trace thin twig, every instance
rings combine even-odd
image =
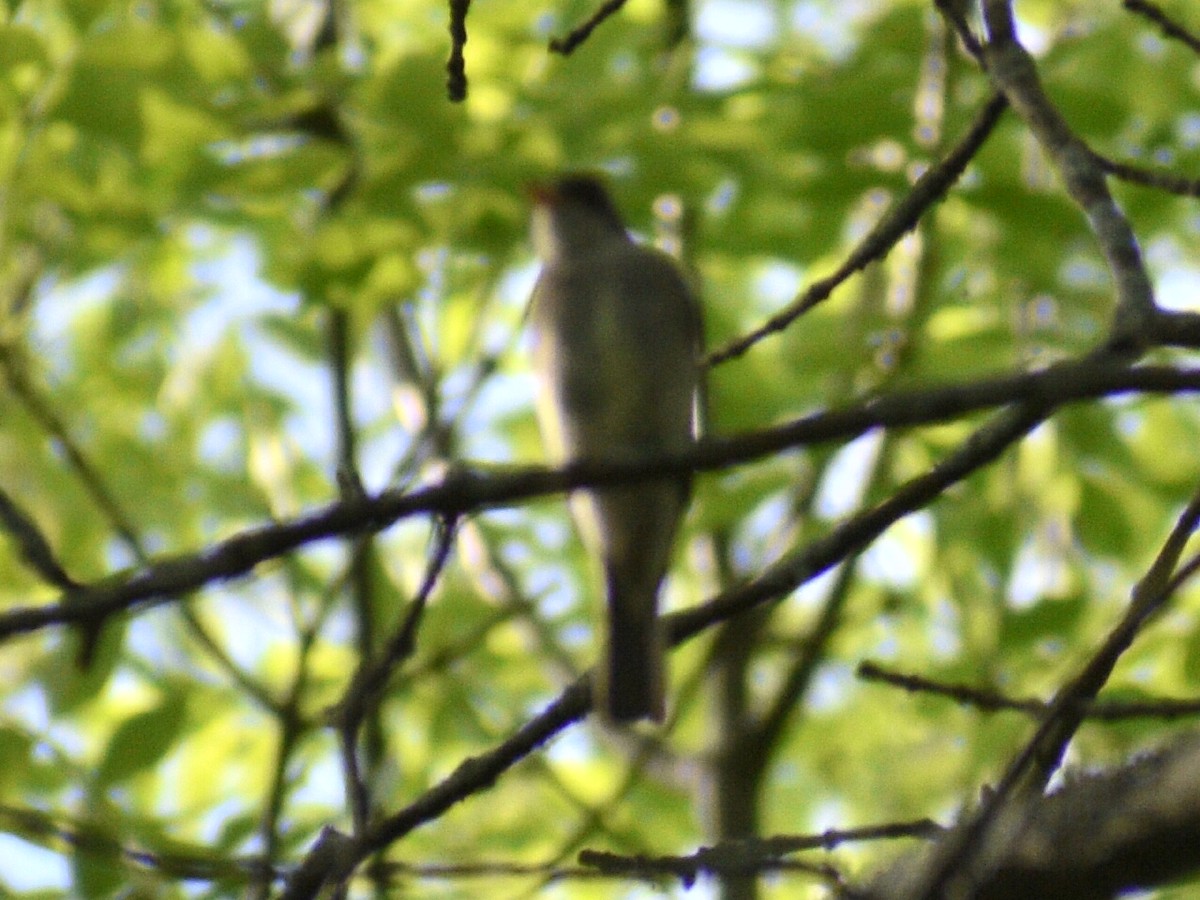
[[[760,838],[739,839],[701,848],[694,853],[680,856],[634,856],[596,851],[583,851],[579,857],[580,863],[608,874],[670,875],[680,878],[686,888],[702,874],[720,875],[735,872],[774,872],[787,855],[813,849],[829,850],[846,843],[913,838],[932,840],[944,834],[944,827],[927,818],[851,829],[831,829],[818,834],[804,835],[778,835]]]
[[[1147,0],[1123,0],[1123,6],[1129,11],[1141,15],[1159,26],[1166,36],[1180,41],[1197,53],[1200,53],[1200,38],[1186,28],[1169,17],[1161,8]]]
[[[549,43],[549,51],[564,55],[569,55],[581,44],[585,41],[596,28],[607,19],[616,14],[625,4],[626,0],[606,0],[595,13],[579,26],[562,38],[552,38]]]
[[[990,689],[963,684],[942,682],[925,676],[892,671],[872,661],[863,661],[857,668],[857,676],[865,681],[890,685],[908,692],[928,694],[947,698],[957,703],[985,712],[1011,711],[1041,717],[1047,713],[1051,705],[1049,701],[1030,697],[1012,697]],[[1140,718],[1175,719],[1200,715],[1200,700],[1159,699],[1140,701],[1092,701],[1082,704],[1085,720],[1114,722]]]
[[[451,50],[446,64],[447,76],[447,91],[449,99],[453,102],[462,102],[467,96],[468,82],[465,70],[464,48],[468,38],[466,22],[471,0],[449,0],[449,29],[451,37]]]
[[[1107,172],[1115,177],[1128,182],[1158,189],[1165,192],[1182,196],[1200,197],[1200,179],[1187,178],[1167,170],[1142,167],[1109,159],[1098,153],[1093,153],[1096,162]]]
[[[448,561],[457,531],[457,520],[438,519],[434,533],[434,547],[421,584],[402,622],[378,657],[364,657],[341,700],[326,716],[336,724],[339,735],[345,782],[354,819],[355,834],[366,830],[370,813],[370,806],[366,780],[362,776],[359,764],[359,734],[366,716],[377,709],[377,699],[388,680],[415,649],[415,635],[430,596]]]
[[[941,162],[925,171],[905,196],[895,203],[850,253],[836,271],[811,285],[786,307],[773,315],[763,325],[708,354],[704,364],[714,366],[742,355],[761,340],[786,328],[807,311],[825,300],[842,282],[874,261],[883,257],[906,233],[914,228],[922,215],[945,196],[991,133],[1007,105],[1006,100],[998,94],[992,96],[979,112],[965,135]]]

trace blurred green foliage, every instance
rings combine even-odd
[[[494,465],[540,460],[520,333],[531,272],[523,184],[563,168],[603,168],[638,234],[679,238],[703,285],[710,348],[742,335],[836,265],[897,197],[966,130],[989,88],[926,2],[705,0],[691,9],[697,37],[670,48],[662,4],[633,0],[568,58],[547,53],[546,42],[591,14],[587,4],[478,3],[469,10],[466,103],[445,99],[446,8],[423,0],[372,0],[342,6],[333,46],[312,48],[320,7],[214,0],[13,0],[0,16],[0,488],[33,518],[73,578],[87,582],[336,500],[339,489],[330,317],[349,322],[351,416],[366,488],[426,482],[457,461]],[[107,624],[90,670],[76,668],[78,634],[51,628],[0,646],[7,695],[0,710],[0,880],[9,896],[227,896],[241,893],[246,873],[230,861],[266,851],[280,867],[294,864],[324,825],[350,828],[337,740],[321,718],[344,690],[367,641],[377,647],[405,613],[427,567],[430,524],[414,518],[382,533],[358,570],[354,543],[323,543],[187,598]],[[799,832],[950,812],[990,779],[1030,731],[1020,715],[979,713],[853,679],[860,659],[1025,696],[1048,696],[1112,624],[1196,481],[1200,419],[1191,400],[1104,400],[1065,411],[870,551],[850,585],[837,629],[771,754],[761,796],[762,832]],[[961,380],[1086,352],[1105,335],[1113,289],[1094,240],[1026,131],[1009,113],[954,190],[891,255],[785,331],[711,371],[710,428],[721,435],[762,426],[875,391]],[[377,814],[404,806],[470,756],[500,742],[593,661],[591,575],[557,498],[484,513],[464,524],[408,659],[365,733],[363,757]],[[673,654],[676,719],[642,757],[629,740],[583,724],[394,848],[405,864],[570,862],[579,848],[685,853],[708,841],[708,765],[716,740],[704,637]],[[702,602],[730,580],[751,578],[784,551],[931,466],[968,433],[955,424],[889,437],[868,464],[844,448],[812,448],[702,478],[667,598],[677,608]],[[1101,153],[1196,172],[1195,57],[1110,4],[1020,3],[1047,91],[1079,134]],[[1118,671],[1117,688],[1154,695],[1190,695],[1200,683],[1199,594],[1188,590]],[[1140,187],[1118,189],[1156,277],[1186,273],[1198,226],[1194,204]],[[774,611],[748,688],[752,709],[768,705],[821,608],[821,591],[806,587]],[[480,881],[393,875],[421,896],[523,896],[545,876],[511,874]],[[9,541],[0,539],[0,610],[57,599]],[[1076,760],[1110,764],[1163,732],[1144,725],[1083,729]],[[548,896],[619,897],[624,883],[565,878],[543,889]],[[880,865],[874,849],[849,848],[836,859],[853,876]],[[209,862],[209,876],[186,884],[175,856]],[[799,897],[809,879],[773,879],[768,895]],[[1184,0],[1165,8],[1196,19]]]

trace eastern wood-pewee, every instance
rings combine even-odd
[[[677,265],[669,256],[632,241],[602,183],[591,176],[573,175],[533,188],[532,240],[543,265],[530,302],[533,362],[538,384],[537,412],[547,450],[555,462],[652,458],[688,449],[695,437],[695,403],[700,377],[701,326],[698,305]],[[615,722],[664,718],[664,644],[656,597],[669,565],[673,540],[689,496],[690,476],[679,475],[617,487],[577,491],[570,504],[586,545],[600,559],[607,585],[607,635],[594,686],[597,707]]]

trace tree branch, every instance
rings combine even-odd
[[[769,318],[763,325],[708,354],[705,364],[714,366],[742,355],[762,339],[783,330],[807,311],[826,299],[840,284],[872,262],[885,256],[896,242],[915,227],[921,216],[942,197],[957,180],[991,133],[1008,104],[1004,97],[998,94],[992,96],[979,112],[965,135],[941,162],[925,171],[905,196],[895,203],[854,249],[834,273],[814,283],[789,305]]]
[[[1072,774],[1061,789],[1049,796],[1036,796],[1005,808],[967,867],[953,867],[953,895],[988,900],[1024,900],[1035,897],[1052,897],[1058,900],[1100,900],[1131,888],[1162,885],[1200,868],[1200,735],[1190,734],[1124,767],[1097,774]],[[933,848],[910,854],[882,873],[862,896],[876,900],[890,900],[917,895],[915,889],[929,869],[943,867],[948,850],[960,841],[966,823],[949,832]]]
[[[1034,61],[1017,39],[1008,0],[985,0],[983,7],[989,40],[983,49],[987,73],[1031,131],[1056,168],[1068,192],[1087,219],[1105,257],[1116,287],[1116,303],[1110,345],[1115,349],[1140,349],[1147,344],[1146,333],[1157,312],[1153,287],[1144,266],[1133,230],[1109,192],[1103,170],[1090,148],[1074,132],[1044,92]]]
[[[721,469],[801,446],[854,438],[873,428],[905,428],[942,421],[997,406],[1024,401],[1046,412],[1065,403],[1132,392],[1173,393],[1200,391],[1200,370],[1158,366],[1131,366],[1102,358],[1061,363],[1043,370],[920,391],[897,392],[843,408],[803,417],[787,424],[731,438],[703,441],[691,452],[656,460],[574,464],[559,470],[528,466],[492,475],[459,468],[436,484],[414,490],[386,490],[373,497],[350,498],[293,520],[251,528],[198,552],[163,557],[133,572],[123,572],[64,594],[57,604],[12,609],[0,615],[0,639],[56,625],[93,621],[121,611],[158,604],[212,583],[243,576],[262,563],[319,540],[387,528],[400,519],[427,512],[454,516],[585,486],[631,482],[680,471]]]

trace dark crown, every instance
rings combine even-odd
[[[557,180],[554,185],[554,191],[562,201],[578,204],[602,216],[624,231],[624,224],[602,181],[597,176],[586,174],[568,174]]]

